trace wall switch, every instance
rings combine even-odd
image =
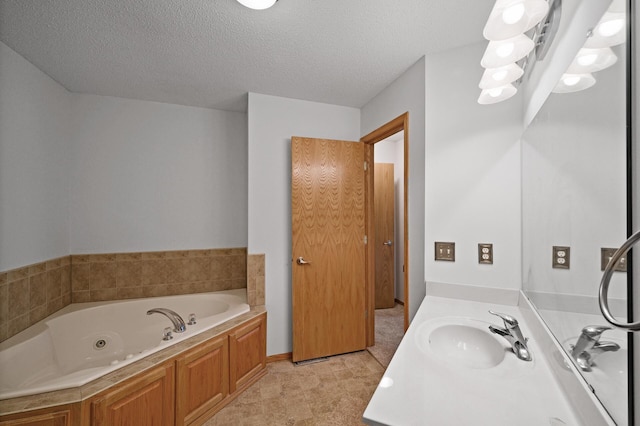
[[[492,243],[478,243],[478,260],[479,264],[493,264],[493,247]]]
[[[553,268],[568,269],[570,268],[570,247],[564,246],[553,246],[553,255],[552,266]]]
[[[601,248],[601,271],[604,271],[607,265],[617,250],[616,248]],[[621,272],[627,272],[627,259],[625,253],[619,260],[615,266],[613,270]]]
[[[455,262],[455,242],[435,242],[435,260],[448,261]]]

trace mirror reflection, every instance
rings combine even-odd
[[[612,254],[626,239],[626,100],[625,1],[614,1],[579,51],[524,134],[522,147],[523,231],[523,288],[556,338],[571,357],[580,373],[593,388],[596,395],[618,424],[627,424],[627,338],[625,332],[611,328],[600,312],[598,304],[598,289],[603,270]],[[622,261],[616,268],[609,294],[613,315],[626,319],[626,266]]]

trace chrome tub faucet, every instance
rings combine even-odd
[[[511,344],[512,350],[519,359],[526,361],[531,361],[532,359],[531,355],[527,346],[528,339],[524,338],[521,331],[517,320],[511,316],[489,310],[490,314],[498,316],[503,320],[504,328],[500,328],[493,325],[489,325],[489,330],[493,333],[502,336]]]
[[[579,366],[584,371],[591,371],[595,357],[605,352],[611,352],[619,350],[620,346],[616,343],[612,342],[600,342],[600,338],[603,332],[611,329],[611,327],[594,325],[590,325],[583,328],[581,333],[575,345],[570,345],[571,355]]]
[[[172,310],[165,308],[154,308],[147,311],[147,315],[150,315],[154,313],[158,313],[163,315],[167,317],[172,323],[174,327],[173,332],[177,333],[181,333],[186,330],[186,326],[185,322],[179,314]]]

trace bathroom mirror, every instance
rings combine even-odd
[[[615,249],[625,241],[627,236],[627,134],[626,119],[627,97],[627,50],[624,36],[623,41],[599,52],[616,55],[595,59],[608,67],[591,73],[591,77],[577,77],[561,79],[527,128],[522,138],[522,188],[523,288],[558,341],[573,360],[577,368],[617,424],[628,425],[627,338],[625,331],[605,329],[584,329],[588,326],[608,326],[598,307],[598,290],[604,262],[611,254],[605,249]],[[626,319],[627,287],[627,272],[619,271],[614,274],[610,294],[610,305],[615,316]],[[577,58],[572,66],[586,68],[593,59],[592,51],[574,50],[571,58]],[[621,8],[623,18],[626,7],[625,1],[613,1],[606,14]],[[595,337],[582,351],[581,335]],[[592,33],[598,35],[597,26]]]

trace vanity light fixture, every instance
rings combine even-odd
[[[524,73],[521,67],[514,63],[509,64],[498,68],[489,68],[485,70],[479,84],[479,88],[484,89],[492,89],[513,82],[521,77]]]
[[[480,95],[478,99],[478,103],[483,105],[487,105],[497,103],[503,101],[512,97],[517,93],[517,89],[510,83],[505,85],[489,89],[482,90]]]
[[[237,0],[239,3],[246,7],[257,10],[262,10],[267,9],[273,6],[277,1],[278,0]]]
[[[620,12],[609,9],[603,16],[591,33],[589,38],[585,42],[584,47],[591,48],[595,48],[610,47],[624,43],[626,39],[625,24],[625,11]]]
[[[511,38],[519,34],[522,34],[535,26],[547,15],[550,6],[546,0],[497,0],[491,12],[483,31],[483,35],[487,40],[496,41]]]
[[[613,65],[617,62],[617,57],[611,48],[607,47],[594,49],[592,48],[582,48],[578,53],[566,72],[568,74],[582,74],[600,71]]]
[[[485,68],[498,68],[515,62],[523,58],[532,51],[534,47],[534,42],[524,34],[520,34],[516,36],[505,40],[495,41],[490,41],[481,60],[481,65]]]
[[[584,90],[592,86],[596,83],[596,79],[590,74],[571,74],[565,73],[552,91],[554,93],[569,93]]]

